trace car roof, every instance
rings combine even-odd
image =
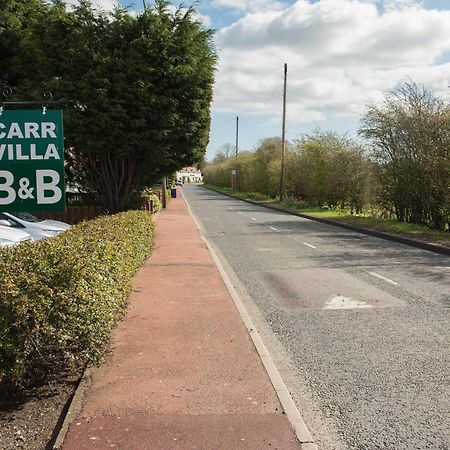
[[[29,233],[25,232],[25,231],[14,228],[12,228],[2,225],[0,225],[0,238],[2,238],[14,241],[18,241],[31,237]]]

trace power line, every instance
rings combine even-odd
[[[271,93],[269,97],[263,104],[263,106],[264,106],[270,102],[276,92],[280,87],[281,86],[277,84],[277,85],[274,89],[272,93]]]
[[[220,123],[215,123],[216,126],[222,126],[227,124],[235,120],[235,116],[233,116],[233,117],[223,121],[218,122]]]

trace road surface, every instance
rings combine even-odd
[[[313,436],[321,449],[450,449],[450,394],[449,383],[450,351],[450,257],[369,236],[246,203],[194,185],[184,185],[183,193],[206,238],[216,250],[236,288],[253,318]]]

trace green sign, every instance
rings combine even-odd
[[[12,212],[33,211],[65,211],[65,205],[63,128],[62,111],[56,110],[4,110],[0,116],[0,211]]]

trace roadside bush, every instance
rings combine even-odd
[[[205,183],[220,187],[231,187],[232,173],[233,169],[237,171],[237,190],[249,192],[255,192],[275,198],[279,192],[281,145],[280,138],[267,138],[260,142],[257,149],[253,152],[241,151],[237,157],[229,156],[229,151],[225,154],[220,152],[213,162],[205,166],[203,170],[204,179]]]
[[[287,160],[286,183],[288,195],[314,206],[322,207],[326,206],[332,209],[341,208],[349,208],[356,213],[360,213],[367,202],[371,170],[370,163],[365,155],[362,147],[355,142],[345,137],[332,132],[317,130],[311,135],[306,135],[295,143]]]
[[[153,212],[158,212],[162,210],[163,209],[162,202],[158,196],[153,190],[152,188],[146,188],[141,194],[141,199],[145,199],[147,201],[152,201],[153,203]],[[166,193],[166,199],[170,199],[170,195],[168,194],[169,190],[167,190]]]
[[[154,194],[151,194],[147,199],[153,201],[153,210],[154,212],[158,212],[162,210],[163,208],[162,203],[158,196]]]
[[[377,186],[376,192],[379,203],[383,210],[394,212],[397,220],[416,224],[443,231],[450,230],[450,105],[425,86],[412,82],[408,82],[385,95],[385,99],[382,105],[371,105],[362,120],[360,134],[371,143],[371,153]]]
[[[56,375],[85,364],[98,361],[108,341],[111,330],[122,315],[130,290],[132,277],[152,249],[154,234],[153,224],[149,214],[141,211],[129,211],[84,222],[54,238],[0,250],[0,385],[10,384],[25,385],[31,380],[44,379],[50,375]]]

